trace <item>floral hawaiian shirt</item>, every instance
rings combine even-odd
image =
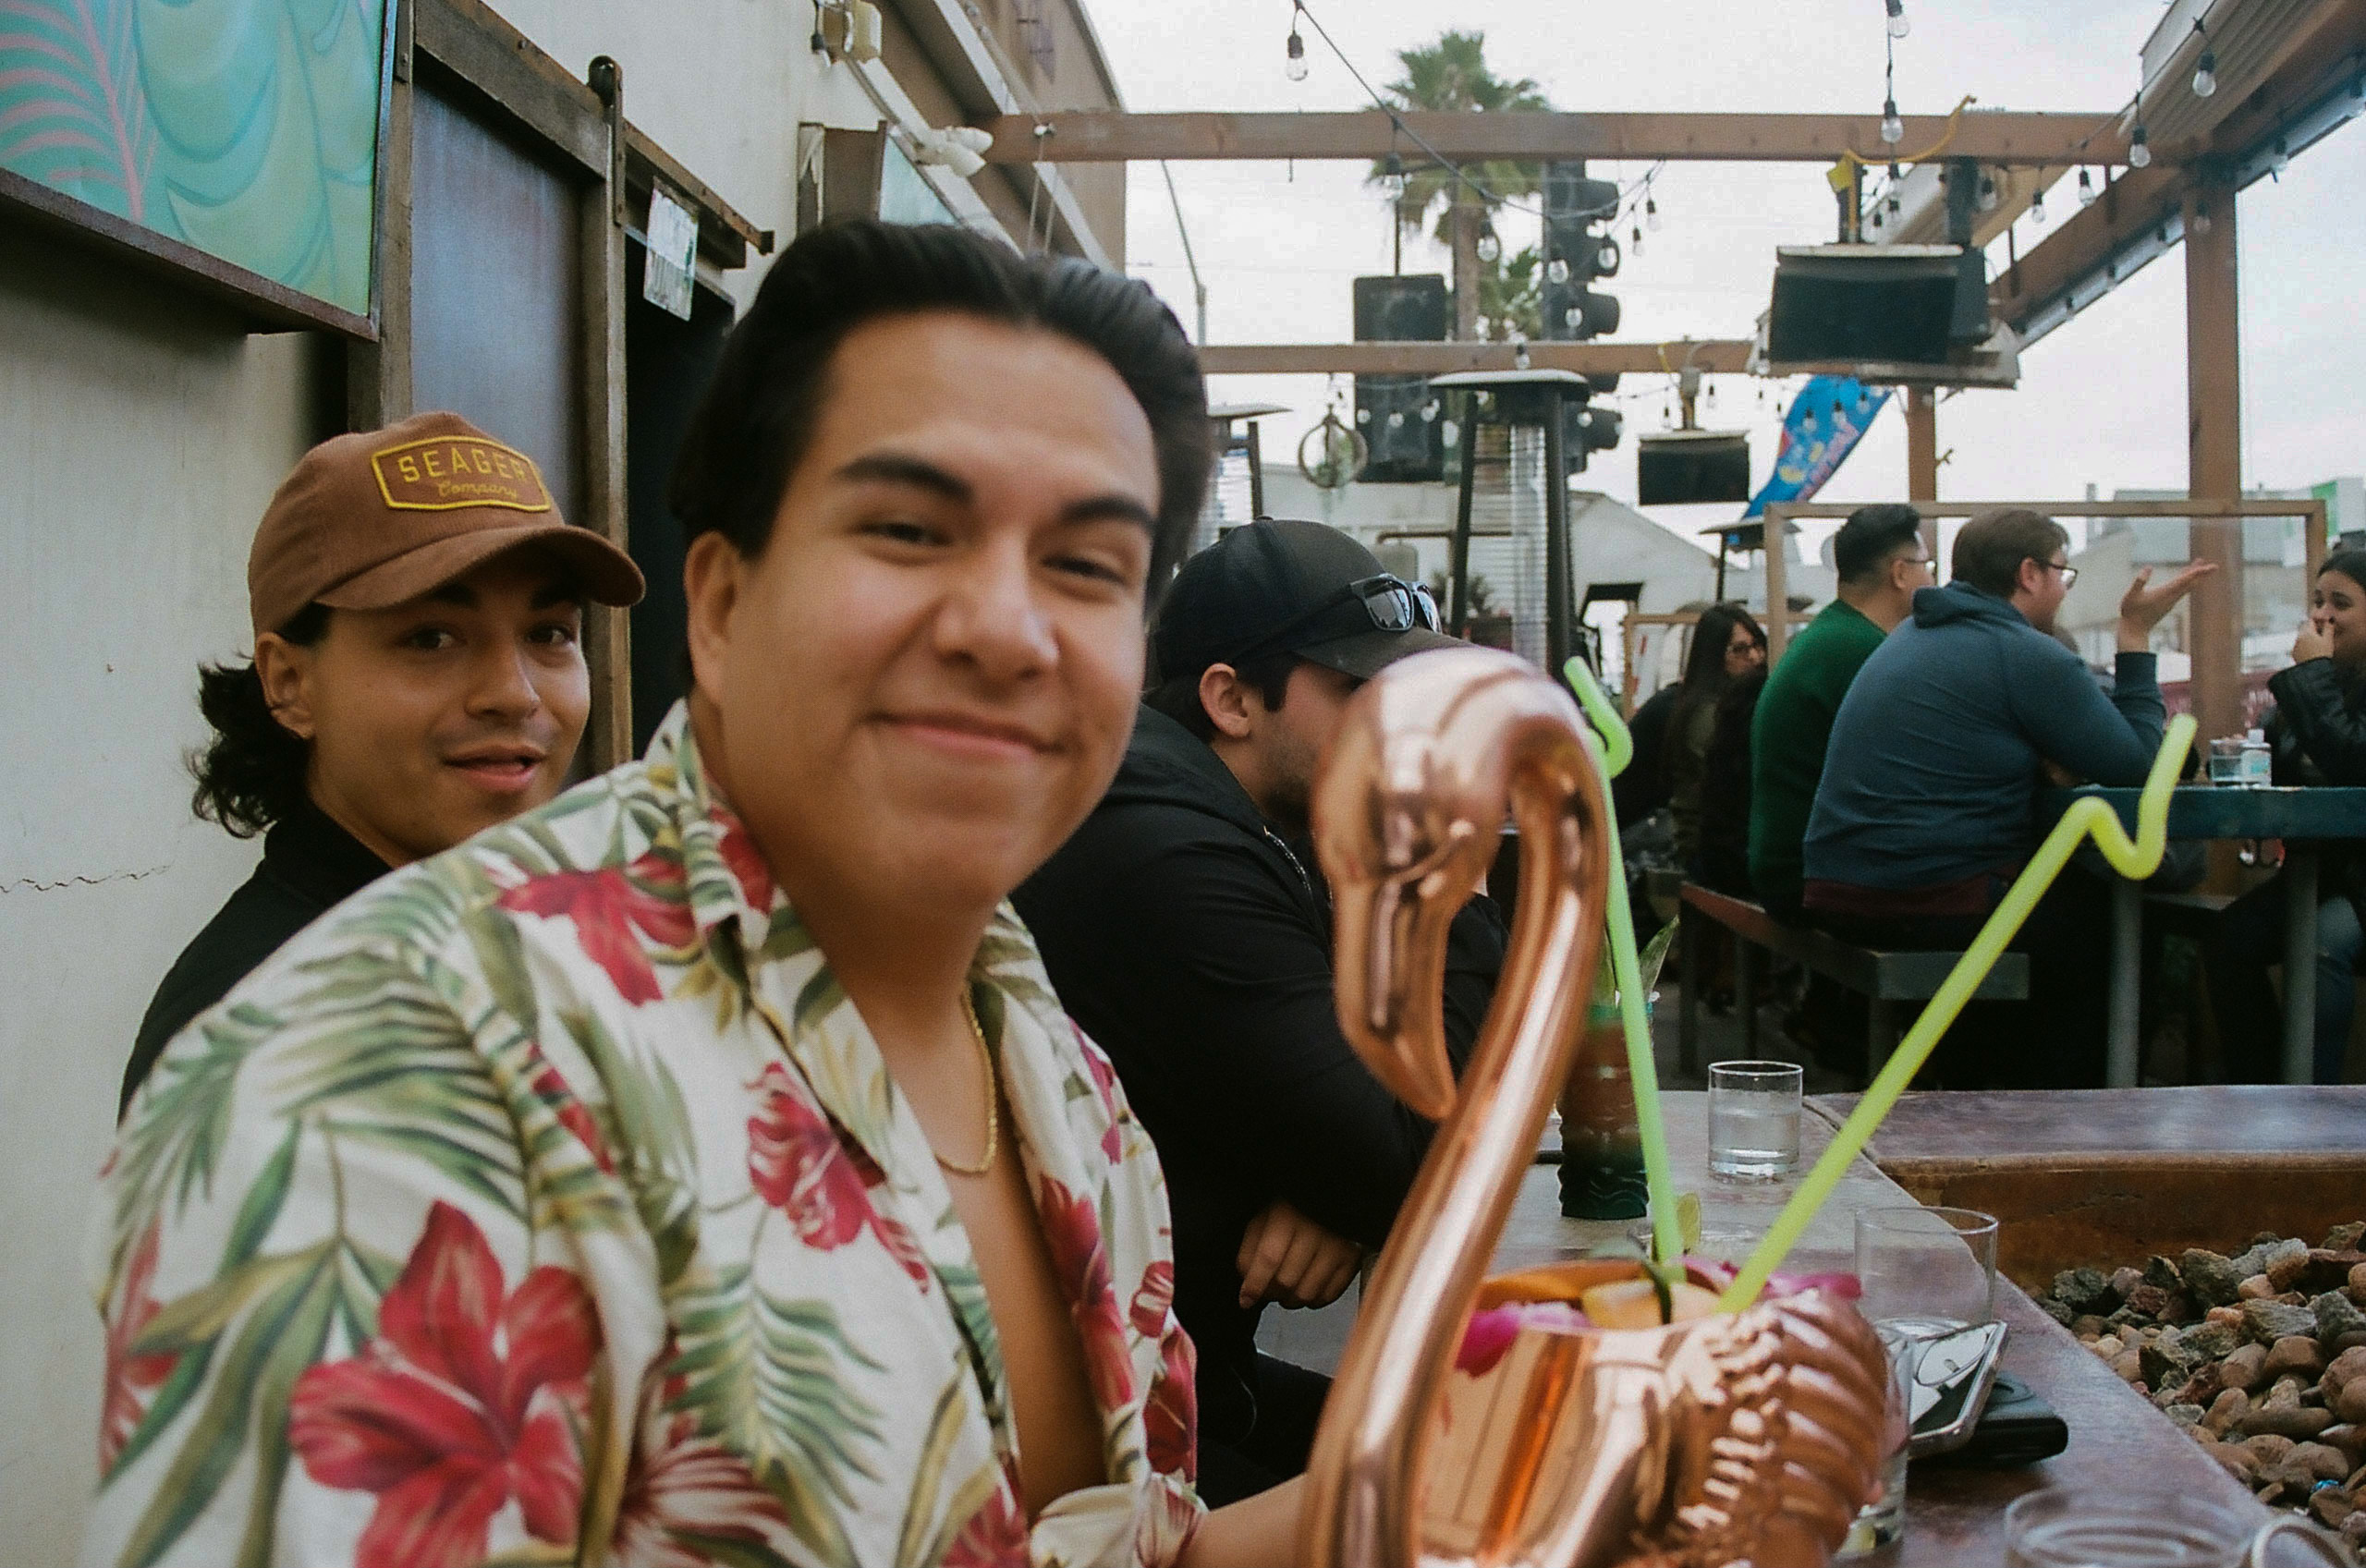
[[[1168,1210],[1155,1155],[1102,1055],[1062,1015],[1029,935],[1006,906],[979,947],[970,995],[997,1058],[1030,1185],[1101,1410],[1107,1480],[1025,1517],[1006,1371],[974,1257],[924,1136],[859,1016],[738,822],[705,785],[684,710],[677,708],[646,756],[448,853],[391,875],[323,918],[176,1039],[129,1112],[106,1170],[98,1269],[106,1347],[99,1500],[84,1552],[88,1563],[672,1564],[1171,1562],[1196,1527],[1192,1347],[1175,1319]]]

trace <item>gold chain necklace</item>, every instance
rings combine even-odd
[[[983,1157],[974,1165],[959,1163],[933,1149],[936,1161],[947,1171],[972,1176],[985,1175],[992,1169],[997,1154],[999,1090],[996,1066],[965,982],[960,994],[961,1010],[978,1051],[985,1079],[985,1134]]]

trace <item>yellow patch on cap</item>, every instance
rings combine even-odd
[[[536,465],[523,454],[488,438],[448,434],[378,449],[371,455],[372,469],[385,504],[396,510],[441,511],[477,507],[498,507],[531,513],[549,512],[554,506]]]

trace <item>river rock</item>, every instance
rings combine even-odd
[[[2366,1377],[2353,1380],[2341,1388],[2338,1393],[2328,1400],[2328,1408],[2343,1423],[2366,1423]]]
[[[2321,1380],[2329,1395],[2361,1377],[2366,1377],[2366,1347],[2354,1347],[2341,1352],[2333,1358]]]
[[[2279,1464],[2296,1445],[2294,1440],[2272,1434],[2258,1434],[2245,1438],[2240,1444],[2262,1465]]]
[[[2140,1371],[2146,1384],[2157,1390],[2168,1386],[2180,1386],[2191,1374],[2200,1358],[2186,1351],[2174,1341],[2165,1337],[2141,1346],[2139,1352]]]
[[[2073,1336],[2086,1343],[2092,1343],[2101,1337],[2106,1331],[2107,1325],[2104,1317],[2092,1313],[2082,1313],[2074,1317],[2068,1327]]]
[[[2267,1346],[2254,1343],[2250,1343],[2239,1346],[2223,1358],[2218,1365],[2222,1381],[2226,1387],[2249,1391],[2253,1390],[2265,1380],[2264,1363]]]
[[[2308,1504],[2309,1511],[2319,1522],[2331,1528],[2339,1528],[2356,1511],[2356,1506],[2348,1495],[2339,1489],[2328,1488],[2312,1492]]]
[[[2080,1267],[2058,1272],[2053,1282],[2052,1295],[2079,1313],[2099,1312],[2116,1305],[2108,1278],[2098,1270],[2091,1267]]]
[[[2325,1410],[2292,1404],[2270,1402],[2252,1407],[2238,1424],[2238,1428],[2249,1435],[2276,1435],[2300,1441],[2315,1438],[2334,1423],[2333,1414]]]
[[[2140,1351],[2132,1348],[2124,1351],[2112,1362],[2112,1371],[2125,1381],[2137,1382],[2141,1377]]]
[[[2214,1441],[2204,1445],[2204,1453],[2237,1479],[2248,1486],[2259,1470],[2260,1463],[2256,1456],[2240,1445]]]
[[[2097,1355],[2107,1363],[2115,1359],[2126,1346],[2122,1340],[2116,1334],[2106,1334],[2092,1342],[2090,1347]]]
[[[2263,1273],[2283,1258],[2304,1255],[2308,1249],[2306,1243],[2297,1238],[2281,1238],[2263,1233],[2253,1246],[2229,1261],[2246,1275]]]
[[[2131,1267],[2123,1267],[2113,1271],[2109,1278],[2110,1287],[2115,1297],[2123,1300],[2144,1280],[2143,1271]]]
[[[2203,1426],[2214,1434],[2223,1434],[2232,1427],[2249,1408],[2249,1397],[2242,1391],[2229,1388],[2222,1390],[2213,1400],[2205,1412]]]
[[[2366,1464],[2366,1426],[2346,1423],[2329,1428],[2319,1436],[2318,1440],[2336,1450],[2346,1455],[2352,1470]]]
[[[2352,1304],[2343,1291],[2328,1289],[2310,1300],[2309,1308],[2316,1318],[2318,1336],[2330,1351],[2336,1350],[2339,1342],[2350,1335],[2366,1331],[2366,1311]]]
[[[2346,1456],[2338,1451],[2319,1441],[2299,1442],[2287,1455],[2285,1464],[2307,1468],[2317,1479],[2338,1481],[2348,1475],[2351,1467]]]
[[[2316,1339],[2295,1335],[2278,1339],[2270,1345],[2264,1364],[2265,1374],[2273,1380],[2287,1374],[2296,1375],[2313,1383],[2324,1369],[2326,1358]]]
[[[2329,1230],[2322,1244],[2323,1248],[2329,1251],[2358,1250],[2366,1240],[2366,1220],[2337,1225]]]
[[[2349,1270],[2366,1260],[2366,1256],[2354,1247],[2346,1249],[2312,1248],[2303,1256],[2287,1288],[2297,1288],[2308,1295],[2338,1289],[2345,1283]]]
[[[2189,1249],[2182,1254],[2177,1271],[2178,1284],[2196,1300],[2206,1307],[2230,1304],[2238,1299],[2238,1288],[2248,1270],[2238,1270],[2225,1256],[2201,1249]],[[2148,1270],[2148,1283],[2159,1283]]]
[[[2048,1295],[2041,1295],[2036,1298],[2036,1304],[2042,1311],[2060,1324],[2067,1328],[2076,1316],[2070,1307]]]
[[[2172,1293],[2157,1285],[2143,1282],[2128,1295],[2122,1311],[2138,1319],[2157,1319],[2166,1310]]]
[[[2238,1328],[2221,1321],[2205,1321],[2182,1331],[2179,1343],[2186,1349],[2206,1358],[2214,1360],[2229,1354],[2243,1341]]]
[[[2366,1262],[2362,1262],[2350,1270],[2345,1288],[2345,1292],[2353,1303],[2366,1307]]]
[[[2244,1278],[2238,1285],[2238,1297],[2244,1301],[2270,1299],[2279,1293],[2274,1282],[2265,1273],[2254,1273]]]
[[[2305,1307],[2272,1301],[2253,1300],[2244,1306],[2245,1329],[2250,1339],[2270,1346],[2277,1340],[2294,1336],[2314,1338],[2316,1331],[2314,1316]]]

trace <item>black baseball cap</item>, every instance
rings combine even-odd
[[[1284,651],[1363,680],[1409,654],[1459,644],[1435,628],[1436,614],[1426,592],[1388,574],[1370,550],[1341,530],[1313,521],[1264,518],[1233,529],[1185,563],[1164,600],[1152,639],[1155,687],[1179,680],[1196,681],[1207,668]]]

